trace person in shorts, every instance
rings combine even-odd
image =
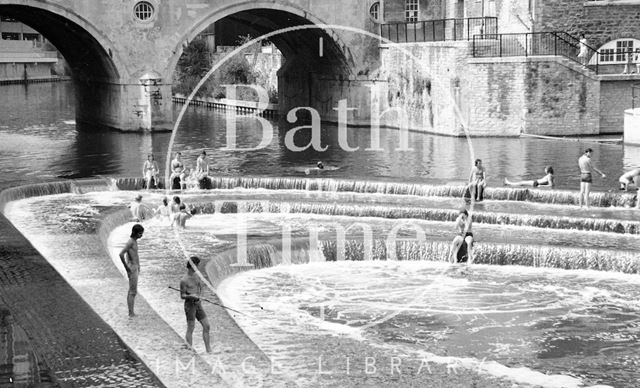
[[[515,181],[511,181],[504,177],[504,184],[510,186],[531,186],[535,188],[540,187],[547,187],[552,188],[554,185],[554,171],[552,166],[547,166],[544,171],[546,175],[541,178],[536,180]]]
[[[125,268],[129,281],[129,288],[127,298],[128,313],[130,317],[135,317],[134,306],[140,270],[140,263],[138,253],[138,247],[137,240],[141,238],[145,228],[139,224],[135,224],[132,228],[131,236],[119,254],[122,263]]]
[[[201,323],[203,331],[203,339],[207,353],[211,353],[210,340],[210,325],[208,321],[207,316],[202,306],[201,298],[203,283],[199,276],[195,270],[201,261],[197,256],[192,256],[187,263],[187,274],[180,280],[180,289],[181,297],[184,301],[184,309],[187,322],[186,341],[191,348],[192,344],[192,337],[195,326],[196,319]]]
[[[607,176],[599,170],[594,166],[591,157],[594,151],[590,148],[587,148],[584,154],[579,158],[578,162],[581,174],[581,181],[579,197],[579,204],[581,208],[584,202],[586,208],[589,208],[589,195],[592,182],[592,170],[598,172],[604,178]]]
[[[456,263],[467,262],[468,264],[472,264],[474,260],[472,249],[473,248],[473,244],[472,221],[466,209],[461,209],[456,220],[456,227],[457,233],[452,242],[450,250],[450,257],[449,261],[452,263]]]

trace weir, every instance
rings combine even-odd
[[[447,185],[432,185],[392,182],[318,178],[268,177],[216,177],[211,177],[212,189],[233,189],[237,188],[279,190],[292,190],[359,193],[432,197],[456,197],[463,198],[465,186]],[[547,204],[570,205],[578,204],[578,191],[558,190],[505,188],[489,188],[485,189],[485,198],[490,200],[505,201],[524,201]],[[631,207],[635,205],[636,199],[635,195],[627,193],[607,192],[591,192],[590,197],[590,204],[595,207]],[[138,190],[143,188],[144,183],[143,178],[113,178],[118,190]]]
[[[340,258],[370,266],[427,262],[442,266],[448,257],[454,219],[463,203],[462,187],[384,182],[351,181],[343,179],[257,178],[216,177],[212,179],[214,189],[185,192],[143,191],[144,203],[159,203],[163,196],[179,195],[197,214],[179,234],[182,243],[178,246],[175,233],[158,221],[145,222],[145,241],[140,242],[148,277],[140,287],[144,302],[158,318],[173,321],[181,303],[159,283],[174,281],[184,270],[184,255],[197,254],[205,257],[207,278],[217,287],[250,268],[261,270],[323,264],[331,267]],[[598,206],[586,212],[570,204],[577,193],[535,190],[494,189],[473,211],[476,263],[492,266],[514,265],[513,273],[521,273],[521,266],[579,271],[596,270],[605,274],[636,274],[640,272],[640,263],[635,254],[640,247],[636,210],[625,208],[634,202],[629,194],[601,193]],[[80,293],[147,364],[150,349],[141,343],[161,332],[170,337],[182,334],[181,319],[167,326],[158,321],[147,333],[133,332],[111,315],[103,297],[82,287],[88,280],[101,283],[108,279],[110,294],[126,294],[126,282],[114,253],[128,232],[130,215],[126,206],[139,191],[129,191],[138,187],[141,179],[114,177],[32,185],[5,190],[0,195],[0,203],[7,215]],[[239,249],[235,226],[237,217],[244,217],[248,227],[246,257],[249,267],[236,267]],[[234,335],[226,343],[231,347],[233,341],[247,341],[244,349],[256,349],[253,340],[271,357],[273,348],[262,344],[263,339]],[[231,332],[238,331],[234,319],[219,311],[224,318],[220,325]],[[407,222],[423,232],[426,240],[417,239],[415,231],[397,226]],[[64,219],[36,222],[50,212],[65,215]],[[204,358],[197,360],[199,370],[204,371],[214,361]],[[274,378],[265,366],[260,377],[270,381]],[[390,244],[387,235],[395,228],[399,237]],[[336,238],[341,227],[345,230],[345,240],[339,243]],[[237,360],[243,355],[233,351],[224,359]],[[292,235],[287,246],[282,238],[285,228]],[[171,381],[178,376],[160,375],[161,380]],[[65,246],[56,246],[62,235],[68,242]],[[308,310],[312,316],[318,312],[312,305]],[[162,356],[174,349],[168,344]],[[94,220],[85,223],[88,213]]]

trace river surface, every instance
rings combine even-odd
[[[437,263],[379,262],[282,266],[249,272],[227,279],[219,291],[222,299],[258,320],[239,320],[240,326],[269,356],[281,355],[294,371],[326,355],[331,371],[341,373],[343,341],[354,344],[354,356],[382,352],[387,360],[400,353],[408,360],[427,359],[521,382],[553,386],[578,386],[582,383],[632,387],[638,379],[638,328],[640,324],[638,280],[628,275],[601,273],[477,265],[463,273]],[[521,179],[543,176],[544,165],[553,165],[560,189],[578,189],[577,160],[587,146],[594,149],[594,163],[609,176],[593,180],[595,191],[617,190],[617,177],[625,170],[640,164],[640,148],[597,142],[595,138],[555,141],[527,138],[473,138],[470,144],[466,139],[411,133],[408,141],[414,151],[398,151],[398,130],[381,130],[381,151],[366,151],[372,142],[367,128],[350,128],[347,142],[360,150],[349,153],[338,146],[337,126],[322,124],[322,142],[327,151],[292,152],[284,146],[285,126],[273,120],[274,140],[264,149],[249,151],[225,151],[225,115],[212,110],[188,107],[172,149],[182,151],[186,165],[192,165],[202,149],[208,150],[214,175],[230,176],[247,175],[300,177],[319,160],[333,169],[321,173],[325,177],[431,183],[464,182],[473,158],[483,158],[490,186],[501,186],[502,178]],[[60,179],[108,175],[140,176],[145,155],[152,152],[164,170],[170,133],[143,134],[80,128],[75,123],[73,86],[69,83],[4,86],[0,99],[0,188]],[[487,244],[509,242],[573,249],[618,253],[640,249],[639,237],[632,235],[479,224],[474,230]],[[214,215],[195,218],[183,236],[190,252],[204,255],[230,247],[236,235],[234,215]],[[249,240],[266,240],[279,235],[285,224],[295,233],[311,226],[321,229],[335,222],[350,223],[348,217],[293,215],[281,213],[251,216]],[[66,213],[45,208],[53,198],[25,200],[27,204],[43,203],[44,209],[28,208],[25,226],[43,226],[75,236],[73,218],[94,220],[90,209],[80,206],[81,216],[65,218]],[[163,244],[169,240],[169,227],[150,228],[160,238],[147,237],[142,255],[159,259],[181,255],[177,244],[171,252]],[[238,147],[256,147],[262,136],[262,127],[251,118],[238,126]],[[452,227],[451,222],[416,221],[437,244],[448,244]],[[554,214],[557,205],[520,204],[506,213]],[[391,220],[370,221],[376,236],[388,233]],[[152,279],[173,279],[184,270],[181,265]],[[636,217],[622,209],[614,218],[634,221]],[[294,138],[301,147],[309,142],[308,134],[300,133]],[[65,203],[85,196],[56,196]],[[149,268],[161,272],[163,265],[147,261]],[[426,298],[424,284],[438,285]],[[341,194],[333,193],[327,203],[342,201]],[[568,215],[574,209],[565,206],[558,214]],[[381,206],[408,205],[392,201]],[[487,209],[504,205],[489,203]],[[394,378],[382,375],[383,382]],[[182,105],[175,105],[176,116]]]
[[[182,151],[186,164],[194,166],[197,155],[204,147],[210,156],[213,175],[305,176],[304,170],[322,159],[325,165],[338,169],[323,172],[322,176],[415,182],[460,183],[468,178],[472,157],[467,139],[416,133],[409,134],[409,144],[413,151],[398,151],[398,131],[382,129],[380,143],[383,151],[365,151],[370,147],[371,137],[368,128],[349,128],[348,142],[351,147],[361,147],[358,151],[348,152],[339,147],[336,125],[322,124],[322,144],[329,147],[322,153],[312,149],[302,152],[292,152],[284,146],[284,126],[273,120],[274,132],[273,140],[266,148],[252,151],[221,151],[226,144],[225,118],[223,113],[200,107],[189,107],[180,125],[173,149]],[[99,131],[94,128],[78,128],[75,123],[73,84],[69,83],[40,83],[42,84],[2,86],[0,97],[0,160],[0,188],[49,180],[105,175],[139,176],[148,153],[153,153],[164,171],[170,133],[147,134],[112,131]],[[640,164],[640,148],[618,144],[596,143],[597,138],[573,139],[558,141],[527,138],[473,138],[473,157],[483,159],[490,186],[502,185],[502,178],[529,179],[543,176],[544,165],[554,165],[558,188],[575,189],[579,188],[577,160],[586,147],[594,148],[594,163],[608,175],[606,179],[594,178],[595,191],[617,189],[617,179],[623,171]],[[238,122],[238,148],[256,147],[262,136],[262,128],[254,118]],[[295,138],[298,146],[308,145],[308,134],[300,132]],[[174,105],[175,117],[183,105]]]

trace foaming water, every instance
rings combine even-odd
[[[500,268],[476,266],[462,268],[427,262],[339,262],[281,266],[239,274],[223,282],[217,291],[224,301],[255,316],[255,320],[239,317],[240,324],[263,348],[275,354],[286,351],[291,344],[300,341],[319,347],[326,358],[340,357],[340,349],[322,348],[322,334],[342,335],[356,332],[353,338],[418,359],[428,356],[436,362],[454,363],[463,367],[480,367],[484,372],[510,376],[520,382],[550,386],[581,386],[581,383],[626,386],[640,378],[635,366],[640,361],[638,340],[640,323],[640,310],[638,280],[629,276],[545,270],[519,267]],[[615,364],[615,374],[611,370],[611,364]],[[558,374],[566,377],[545,376]]]
[[[465,191],[465,186],[455,184],[435,185],[381,181],[327,178],[266,177],[234,177],[212,176],[211,181],[212,189],[236,189],[240,188],[251,189],[290,190],[342,192],[432,197],[453,197],[462,198]],[[485,189],[485,199],[490,200],[513,201],[524,201],[554,204],[574,205],[578,203],[578,193],[573,191],[526,189],[492,187]],[[592,206],[603,207],[615,206],[620,207],[629,207],[635,204],[635,199],[634,195],[622,192],[593,192],[590,198]],[[122,190],[141,189],[143,184],[142,178],[120,178],[115,180],[115,186]]]
[[[166,288],[184,273],[184,255],[196,254],[208,259],[207,272],[214,283],[240,270],[230,264],[272,269],[238,275],[220,285],[219,294],[233,307],[256,319],[239,324],[269,356],[286,358],[291,376],[313,367],[318,355],[330,360],[330,369],[343,362],[335,358],[344,353],[363,354],[374,352],[388,356],[399,354],[414,361],[425,358],[441,365],[452,365],[522,382],[553,386],[578,386],[581,382],[619,385],[639,378],[627,366],[636,364],[635,349],[639,285],[623,275],[533,270],[516,267],[475,266],[463,272],[445,263],[453,230],[450,198],[405,196],[409,205],[404,209],[398,195],[378,192],[366,193],[236,188],[180,195],[199,212],[179,233],[179,244],[166,219],[145,222],[146,231],[140,251],[145,279],[140,288],[153,306],[179,333],[184,330],[179,298]],[[640,272],[635,253],[640,247],[638,235],[561,229],[554,230],[501,224],[497,217],[493,223],[474,224],[475,252],[479,263],[511,264]],[[22,220],[26,233],[33,229],[53,236],[97,234],[116,252],[126,239],[131,223],[115,231],[116,240],[107,241],[106,232],[127,218],[126,206],[136,193],[109,190],[114,186],[107,180],[98,179],[64,187],[73,192],[94,188],[102,192],[42,196],[11,202],[7,213]],[[620,370],[619,377],[609,377],[603,365],[606,358],[616,357],[612,364]],[[239,261],[239,235],[246,231],[246,262]],[[100,215],[122,213],[112,225],[99,224]],[[159,203],[164,192],[144,193],[144,202]],[[491,210],[504,205],[489,201],[482,217],[490,221]],[[602,212],[627,216],[627,210],[598,209]],[[538,205],[540,216],[555,205]],[[292,236],[286,255],[284,233]],[[344,232],[344,246],[335,238]],[[47,246],[47,252],[55,255],[55,246]],[[61,189],[47,186],[42,193]],[[427,211],[420,208],[427,203],[434,208]],[[585,353],[586,361],[574,362]],[[397,241],[386,238],[393,233]]]

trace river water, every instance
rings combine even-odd
[[[275,138],[266,148],[253,151],[221,151],[226,143],[225,118],[223,113],[199,107],[189,107],[179,128],[173,150],[183,151],[183,160],[192,167],[200,150],[207,149],[214,175],[304,176],[305,168],[313,166],[319,160],[338,169],[324,172],[323,176],[414,182],[462,182],[468,178],[471,159],[469,144],[466,139],[415,133],[409,135],[409,144],[413,151],[399,151],[398,131],[382,129],[380,144],[384,151],[366,151],[372,142],[368,128],[349,129],[348,142],[351,147],[360,147],[359,151],[347,152],[338,145],[337,126],[322,124],[322,144],[329,147],[325,152],[317,152],[312,149],[302,152],[293,152],[284,147],[284,126],[273,120]],[[3,86],[0,98],[0,150],[0,187],[57,179],[107,175],[139,176],[147,153],[153,153],[164,171],[170,133],[147,134],[112,131],[99,131],[94,128],[78,128],[75,123],[73,87],[71,83],[40,83],[42,84]],[[558,188],[575,189],[579,188],[577,160],[586,146],[594,149],[594,163],[608,175],[606,179],[594,178],[594,190],[617,189],[617,179],[624,170],[640,164],[640,148],[595,142],[593,138],[556,141],[527,138],[473,138],[472,142],[475,158],[483,159],[490,185],[501,186],[503,177],[514,179],[529,179],[543,176],[544,165],[554,165]],[[257,147],[262,135],[261,127],[255,119],[247,119],[238,123],[238,148]],[[299,147],[309,143],[303,132],[295,138]],[[176,117],[181,105],[175,105]]]
[[[458,366],[521,382],[554,386],[578,386],[582,383],[627,386],[638,379],[637,330],[640,320],[637,280],[629,275],[512,267],[476,266],[466,272],[450,271],[439,263],[377,262],[336,265],[313,263],[252,271],[227,279],[218,292],[225,301],[247,312],[262,323],[238,319],[242,328],[269,356],[282,355],[289,363],[301,356],[300,368],[307,369],[317,355],[326,356],[340,379],[342,360],[336,358],[353,344],[353,355],[381,352],[388,358],[399,353],[412,360],[425,359]],[[617,176],[640,162],[640,153],[636,148],[598,142],[593,139],[554,141],[526,138],[472,139],[472,153],[467,140],[412,132],[408,139],[413,151],[398,151],[398,130],[381,130],[382,151],[365,151],[372,141],[366,128],[353,128],[348,135],[348,144],[361,149],[350,153],[339,148],[335,126],[323,125],[322,140],[328,151],[292,152],[283,146],[284,126],[272,120],[277,132],[268,147],[253,151],[222,151],[225,141],[225,117],[221,112],[189,107],[175,140],[174,149],[182,151],[186,165],[192,165],[201,149],[207,149],[214,175],[229,176],[247,175],[305,177],[305,170],[319,160],[335,168],[321,173],[326,177],[407,182],[460,183],[466,180],[473,157],[484,159],[490,186],[499,186],[504,176],[515,179],[541,176],[544,165],[553,164],[559,189],[578,188],[577,159],[587,146],[595,149],[594,163],[608,174],[607,178],[594,180],[595,191],[617,190]],[[110,175],[141,176],[142,164],[150,152],[164,168],[170,133],[127,133],[80,128],[75,124],[73,86],[68,83],[3,86],[0,131],[0,188],[59,179]],[[484,206],[486,223],[476,225],[480,263],[489,263],[499,244],[516,243],[535,256],[547,255],[538,245],[557,250],[566,260],[569,254],[582,263],[585,247],[590,256],[596,252],[608,263],[640,248],[636,233],[595,233],[575,207],[548,204],[488,202]],[[280,204],[278,213],[249,216],[250,241],[261,243],[279,236],[284,226],[299,230],[353,222],[352,218],[331,213],[338,205],[351,204],[360,211],[355,217],[371,224],[376,238],[388,232],[392,221],[377,218],[381,208],[412,206],[417,215],[420,208],[452,209],[460,203],[417,197],[391,199],[372,193],[317,193],[328,206],[314,216],[291,214],[298,203],[312,201],[298,192],[281,194],[240,188],[228,196],[257,195],[263,200]],[[73,221],[91,219],[93,207],[79,202],[80,216],[60,217],[71,196],[29,199],[20,203],[28,210],[21,227],[38,229],[32,236],[62,233],[78,238]],[[184,236],[188,249],[197,254],[224,253],[236,236],[234,215],[218,215],[194,217]],[[446,218],[413,222],[426,232],[432,249],[442,254],[452,234],[451,220]],[[170,228],[151,228],[141,254],[161,260],[180,256],[161,245],[170,238]],[[595,209],[594,218],[611,219],[624,230],[635,230],[633,209]],[[258,145],[262,132],[256,121],[243,121],[238,129],[238,147]],[[159,276],[152,281],[176,278],[183,270],[181,265],[167,269],[161,264],[146,262]],[[523,226],[504,225],[499,218],[489,222],[492,211],[523,218]],[[422,260],[420,246],[408,244],[406,260]],[[427,298],[415,299],[430,282],[439,286]],[[504,263],[514,263],[521,253],[508,250]],[[557,226],[540,227],[545,220],[564,216]],[[273,247],[267,256],[269,262],[283,256]],[[383,323],[361,328],[381,316],[390,316]],[[160,314],[180,311],[173,306],[159,307]],[[348,246],[352,255],[360,254],[357,244]],[[573,221],[587,226],[580,231],[570,226]],[[302,134],[295,139],[302,146],[309,140]],[[394,376],[378,376],[381,382],[389,382]],[[302,318],[303,326],[286,331]],[[47,208],[58,198],[60,208]],[[87,197],[75,196],[73,200],[83,202]],[[126,237],[126,228],[114,232]],[[394,314],[397,304],[406,307]]]

